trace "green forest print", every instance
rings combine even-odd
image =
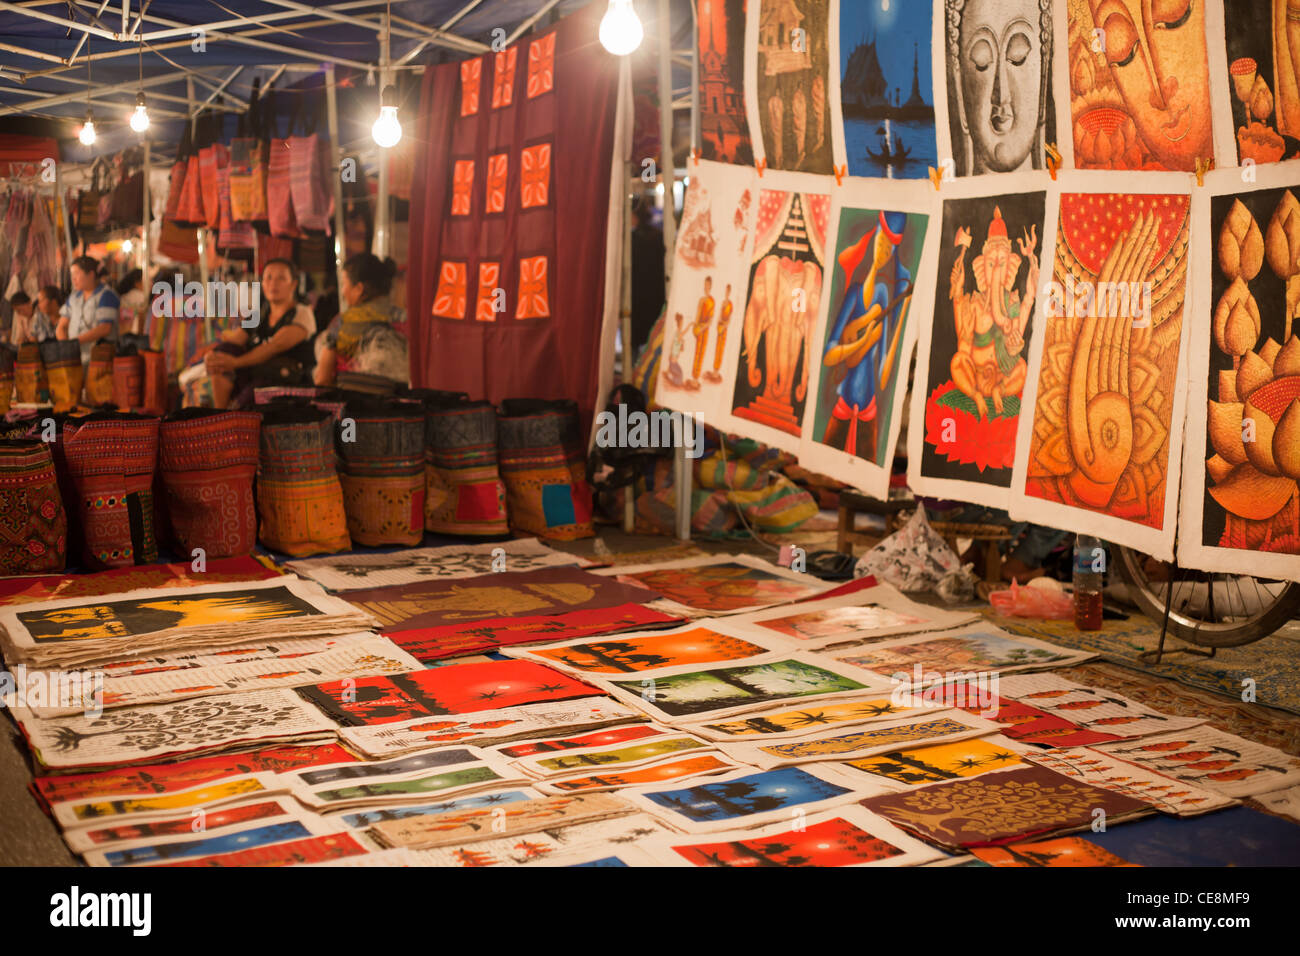
[[[830,671],[795,660],[783,660],[760,665],[750,665],[698,671],[655,679],[652,684],[654,704],[665,713],[675,716],[695,714],[772,701],[865,689],[866,685]],[[614,681],[617,686],[638,695],[646,689],[642,681]]]

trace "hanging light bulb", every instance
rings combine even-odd
[[[134,111],[131,116],[129,122],[131,129],[138,133],[143,133],[149,128],[150,120],[147,110],[145,100],[145,96],[143,92],[138,92],[136,100],[136,105]]]
[[[383,148],[391,148],[399,142],[402,136],[402,128],[397,113],[397,106],[392,102],[394,98],[394,90],[392,86],[386,86],[381,95],[381,103],[379,115],[372,128],[372,136],[377,145]]]
[[[93,114],[88,107],[84,123],[79,133],[79,139],[82,144],[88,146],[93,145],[96,141],[97,136],[93,120]]]
[[[599,26],[599,38],[602,45],[611,53],[618,56],[625,56],[635,51],[640,45],[644,36],[644,30],[630,0],[609,0],[609,6]]]

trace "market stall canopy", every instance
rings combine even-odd
[[[418,97],[417,69],[429,63],[460,59],[490,51],[494,41],[509,41],[585,5],[590,0],[393,0],[343,0],[319,5],[287,0],[22,0],[0,3],[0,131],[39,133],[60,139],[64,160],[83,160],[134,145],[140,138],[126,125],[139,89],[144,88],[152,121],[150,137],[161,154],[174,149],[190,106],[186,80],[192,81],[195,103],[214,105],[229,112],[229,131],[247,103],[255,79],[291,95],[276,97],[281,126],[292,111],[292,91],[321,88],[325,64],[335,64],[339,83],[340,139],[345,143],[365,139],[378,107],[379,87],[374,67],[380,62],[386,10],[391,7],[390,61],[396,67],[401,105],[413,108]],[[675,48],[690,48],[691,0],[673,0],[673,21],[680,28]],[[77,143],[76,134],[89,104],[94,111],[99,138],[92,148]],[[654,36],[657,0],[639,0],[637,6],[649,36]],[[678,90],[689,84],[689,71],[679,57],[673,83]],[[46,121],[18,130],[10,124],[23,117]]]

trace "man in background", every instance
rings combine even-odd
[[[73,260],[70,268],[73,290],[60,310],[60,319],[55,335],[60,339],[75,339],[80,342],[83,366],[89,363],[91,348],[100,340],[115,340],[121,302],[116,294],[99,276],[99,264],[93,257],[83,256]]]

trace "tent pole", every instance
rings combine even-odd
[[[140,264],[145,289],[151,289],[150,267],[151,263],[150,224],[151,220],[151,191],[150,187],[151,161],[151,141],[146,130],[143,139],[143,183],[142,238]]]
[[[663,202],[663,235],[665,250],[664,272],[666,281],[670,285],[674,258],[676,229],[674,192],[675,180],[675,153],[673,143],[673,99],[671,53],[671,0],[659,0],[658,19],[659,30],[658,45],[658,81],[660,104],[660,137],[661,183],[664,191]]]
[[[334,64],[326,64],[326,92],[328,128],[330,139],[332,179],[332,193],[334,201],[334,244],[335,260],[341,311],[343,306],[342,295],[344,250],[344,215],[340,173],[341,146],[339,136],[335,72]]]
[[[372,252],[381,260],[387,258],[389,251],[389,171],[391,149],[379,148],[378,177],[374,223],[375,227]],[[389,35],[386,31],[379,34],[380,52],[379,86],[381,106],[385,88],[391,82],[390,63]]]

